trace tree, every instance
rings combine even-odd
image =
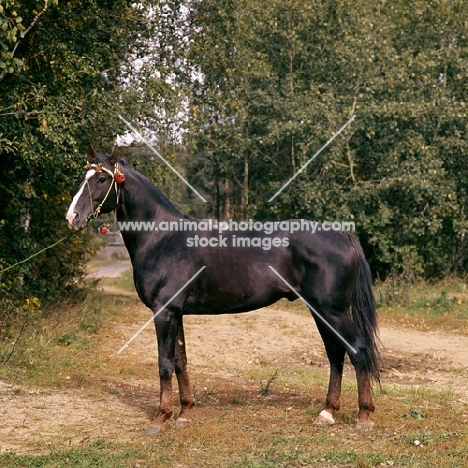
[[[467,4],[461,1],[372,2],[341,0],[326,2],[306,0],[270,1],[245,0],[241,2],[200,0],[192,3],[191,65],[198,73],[190,100],[192,112],[190,141],[198,156],[193,171],[203,171],[214,194],[220,185],[225,188],[224,199],[212,204],[241,207],[234,215],[264,218],[305,217],[321,220],[354,219],[361,239],[375,271],[383,277],[393,270],[412,269],[415,274],[429,277],[467,270],[466,215],[466,166],[462,161],[467,148],[465,92],[467,83],[466,60],[468,51],[466,30]],[[266,202],[322,145],[354,113],[358,118],[345,133],[271,204]]]
[[[71,192],[76,189],[77,176],[83,172],[85,148],[92,142],[99,150],[110,150],[118,133],[124,133],[125,127],[118,117],[120,113],[130,119],[153,114],[162,108],[163,94],[169,103],[170,88],[165,81],[165,68],[160,66],[160,77],[149,77],[144,69],[136,71],[135,60],[146,56],[154,46],[150,41],[158,24],[157,14],[147,15],[153,2],[141,2],[137,5],[130,1],[84,0],[69,2],[30,0],[1,1],[0,20],[0,156],[0,270],[22,260],[68,233],[64,216],[71,199]],[[0,296],[10,304],[21,304],[33,297],[43,300],[56,299],[83,274],[84,265],[94,249],[89,237],[77,234],[59,246],[0,276]]]

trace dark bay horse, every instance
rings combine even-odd
[[[158,345],[160,388],[160,408],[147,430],[148,435],[158,434],[173,415],[172,377],[175,370],[179,387],[181,411],[176,423],[190,422],[195,401],[189,383],[183,324],[183,314],[217,314],[246,312],[270,305],[282,298],[294,300],[300,295],[309,306],[323,340],[330,364],[329,386],[324,408],[317,419],[317,423],[334,424],[333,413],[340,408],[341,385],[345,353],[349,355],[356,372],[359,410],[356,427],[361,430],[372,429],[370,414],[375,409],[371,393],[371,379],[379,382],[380,360],[378,348],[377,322],[370,270],[358,240],[350,233],[320,230],[313,233],[301,230],[293,233],[278,231],[272,234],[276,240],[264,240],[269,236],[264,232],[220,232],[215,229],[197,234],[206,240],[197,244],[194,231],[128,229],[121,232],[133,266],[135,287],[142,302],[156,314],[154,318]],[[71,229],[80,229],[100,214],[115,210],[118,222],[165,222],[174,226],[195,220],[181,214],[159,190],[141,174],[131,169],[125,161],[120,160],[117,147],[111,155],[99,156],[89,147],[87,171],[67,213],[67,219]],[[181,287],[204,267],[203,271],[177,295]],[[236,236],[242,234],[243,246],[236,244]]]

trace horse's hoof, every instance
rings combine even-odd
[[[361,432],[365,432],[373,430],[373,428],[375,424],[373,421],[363,422],[359,422],[358,420],[355,427],[356,431]]]
[[[163,431],[163,427],[160,426],[155,424],[150,424],[146,430],[145,435],[151,437],[155,437],[162,433]]]
[[[184,417],[179,417],[175,422],[176,426],[186,426],[191,424],[191,420],[190,419],[182,418]]]
[[[315,419],[314,424],[319,425],[332,425],[336,422],[335,421],[333,417],[332,414],[325,410],[322,410],[318,417]]]

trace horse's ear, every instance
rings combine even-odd
[[[88,162],[91,162],[94,158],[98,157],[98,156],[92,145],[89,145],[88,149],[87,150],[87,158]]]
[[[115,165],[118,162],[119,158],[119,147],[117,146],[116,145],[111,156],[109,160],[111,163]]]

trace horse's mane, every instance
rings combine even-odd
[[[124,169],[125,176],[129,176],[139,180],[147,191],[155,201],[169,211],[178,215],[182,218],[192,218],[183,214],[182,214],[162,191],[152,182],[145,176],[131,167],[127,160],[123,158],[119,158],[118,162],[120,167]],[[111,155],[103,155],[96,158],[96,163],[110,164]]]

